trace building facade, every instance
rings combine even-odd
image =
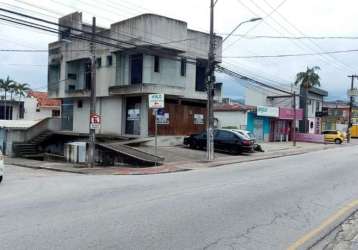
[[[236,103],[236,104],[219,103],[214,106],[214,115],[216,123],[216,127],[220,128],[224,128],[239,129],[245,130],[247,129],[247,125],[248,115],[251,111],[255,111],[257,109],[254,107]]]
[[[61,101],[57,100],[49,99],[48,97],[48,93],[46,92],[35,91],[31,91],[28,93],[28,97],[24,99],[24,119],[27,120],[40,120],[51,117],[60,117],[61,113]]]
[[[159,124],[158,131],[160,135],[183,135],[200,131],[205,128],[206,107],[206,81],[205,77],[209,44],[209,35],[201,32],[188,29],[187,23],[166,17],[152,14],[145,14],[112,24],[109,29],[97,28],[96,34],[99,39],[117,43],[116,47],[96,44],[96,92],[97,100],[96,111],[101,117],[101,126],[96,133],[146,137],[154,133],[154,123],[153,112],[148,106],[148,95],[155,93],[165,94],[165,107],[162,112],[166,118]],[[81,13],[77,12],[58,19],[64,31],[57,41],[49,45],[49,64],[48,83],[49,97],[62,100],[62,116],[63,120],[62,129],[78,133],[89,133],[89,128],[91,76],[90,46],[89,41],[84,41],[67,34],[76,34],[76,36],[89,36],[85,31],[90,31],[91,26],[83,22]],[[221,37],[216,37],[217,48],[216,53],[217,60],[221,62]],[[216,91],[217,97],[222,93],[219,87]],[[74,26],[76,30],[69,28]]]

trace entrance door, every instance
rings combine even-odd
[[[264,141],[264,137],[263,124],[263,120],[261,119],[255,119],[254,122],[254,131],[257,141]]]
[[[140,135],[140,119],[141,101],[141,97],[128,97],[126,100],[126,122],[125,133],[129,135]]]
[[[64,99],[63,103],[62,104],[62,130],[72,131],[73,129],[73,101]],[[88,122],[87,120],[86,122]]]

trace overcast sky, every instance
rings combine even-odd
[[[215,32],[224,36],[232,30],[238,23],[254,17],[263,17],[264,21],[245,24],[223,45],[223,66],[241,73],[273,84],[289,84],[294,81],[296,73],[305,70],[307,66],[320,66],[321,87],[329,91],[329,99],[346,99],[346,90],[351,85],[347,75],[358,73],[357,60],[358,52],[300,57],[258,58],[233,58],[231,57],[308,53],[343,50],[358,49],[358,40],[350,39],[264,39],[260,38],[252,39],[252,36],[344,36],[358,36],[358,31],[356,23],[358,2],[353,0],[340,1],[335,0],[219,0],[216,6],[215,27]],[[86,0],[39,0],[35,1],[25,0],[0,0],[0,7],[29,13],[34,16],[42,13],[42,17],[53,21],[60,16],[75,11],[83,12],[85,20],[89,21],[96,14],[98,24],[105,26],[132,16],[148,12],[159,14],[182,20],[188,23],[189,28],[208,31],[209,27],[209,0],[182,0],[178,1],[158,0],[98,0],[94,1]],[[0,78],[8,76],[20,82],[27,82],[35,89],[46,89],[47,83],[47,53],[26,53],[0,52]],[[56,35],[16,26],[0,21],[0,49],[47,49],[47,44],[56,40]],[[224,95],[236,98],[244,95],[242,87],[235,81],[224,75],[219,75],[218,79],[224,82]],[[251,38],[240,38],[239,34],[245,34]]]

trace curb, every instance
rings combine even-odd
[[[351,216],[358,211],[358,200],[355,200],[347,204],[340,209],[329,217],[327,218],[316,228],[307,233],[292,244],[286,249],[291,250],[311,249],[327,236],[330,234],[346,221]]]
[[[39,169],[51,171],[62,172],[68,173],[83,174],[88,174],[81,171],[69,170],[60,169],[56,168],[52,168],[37,166],[28,165],[20,163],[11,163],[8,165],[14,165],[20,167],[35,169]]]

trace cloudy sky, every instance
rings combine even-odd
[[[215,26],[215,32],[223,36],[228,33],[240,22],[256,17],[261,17],[265,20],[243,25],[223,46],[223,65],[228,68],[259,80],[274,84],[291,84],[294,80],[297,72],[305,70],[307,66],[320,66],[321,87],[329,91],[330,99],[346,99],[346,91],[351,83],[346,75],[358,73],[358,52],[291,57],[258,58],[254,56],[292,54],[314,54],[331,51],[353,50],[358,49],[358,39],[347,39],[347,37],[358,37],[358,31],[356,23],[358,2],[353,0],[339,1],[335,0],[218,0],[216,7]],[[85,20],[89,21],[94,14],[99,25],[107,26],[111,23],[136,15],[149,12],[159,14],[186,21],[190,28],[205,31],[209,30],[209,0],[183,0],[179,1],[157,0],[73,0],[0,0],[0,7],[19,11],[55,21],[59,17],[74,11],[79,11],[83,12]],[[46,89],[47,79],[47,53],[20,53],[0,51],[0,78],[8,76],[18,81],[29,83],[33,89]],[[56,40],[56,35],[16,26],[0,20],[0,49],[46,49],[49,42]],[[224,82],[224,95],[236,98],[243,96],[243,89],[238,82],[224,75],[218,75],[219,80]],[[287,39],[281,37],[319,37],[322,39]],[[263,38],[259,36],[273,36],[282,38]]]

